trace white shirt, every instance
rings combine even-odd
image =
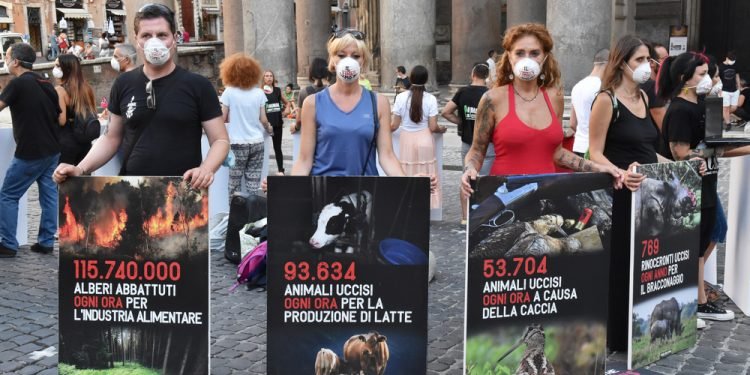
[[[234,87],[227,87],[219,99],[222,105],[229,107],[229,121],[227,126],[227,130],[232,144],[253,143],[264,142],[263,136],[265,131],[260,121],[260,112],[267,101],[265,93],[260,89],[256,87],[246,90]]]
[[[490,76],[489,74],[490,83],[494,83],[496,80],[496,67],[494,59],[490,57],[486,61],[488,65]]]
[[[594,76],[588,76],[576,84],[572,89],[571,94],[571,100],[577,119],[577,125],[574,142],[573,151],[581,153],[587,152],[589,147],[589,122],[591,111],[591,107],[594,100],[601,87],[601,79]]]
[[[403,131],[417,131],[422,130],[428,127],[428,118],[438,115],[438,106],[435,96],[427,92],[423,92],[422,109],[422,118],[418,124],[412,121],[409,115],[411,106],[411,101],[412,91],[406,91],[397,95],[392,110],[392,114],[397,115],[401,117],[401,123],[400,128]]]

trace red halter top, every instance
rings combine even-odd
[[[556,172],[553,156],[555,151],[563,139],[562,126],[558,120],[545,89],[540,88],[551,115],[552,120],[548,126],[540,130],[529,127],[517,116],[515,106],[515,97],[512,84],[508,84],[509,107],[507,115],[495,125],[492,141],[495,148],[496,156],[490,172],[491,175],[530,174],[543,174]]]

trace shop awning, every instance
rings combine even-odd
[[[0,23],[13,23],[13,21],[12,17],[0,17]]]
[[[84,9],[75,9],[59,8],[56,10],[64,14],[64,17],[71,19],[90,19],[93,17]]]
[[[126,16],[126,12],[125,10],[115,9],[108,9],[107,11],[114,15],[119,16]]]

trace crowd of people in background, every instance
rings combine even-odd
[[[438,115],[455,124],[462,144],[461,224],[467,221],[466,199],[473,193],[471,181],[482,175],[533,174],[554,173],[560,169],[609,173],[613,179],[614,193],[608,343],[611,350],[624,350],[627,343],[627,302],[631,196],[645,178],[633,168],[642,164],[698,159],[703,176],[698,317],[706,319],[731,320],[734,314],[706,298],[702,277],[705,260],[726,236],[726,219],[717,195],[717,157],[750,155],[750,146],[709,148],[704,141],[706,96],[722,96],[724,127],[743,126],[750,118],[750,90],[739,75],[733,51],[719,61],[696,51],[669,57],[666,47],[632,36],[623,36],[612,47],[593,54],[591,73],[571,87],[570,127],[576,134],[563,134],[564,92],[559,64],[552,52],[555,41],[541,24],[520,24],[505,31],[501,54],[490,49],[487,60],[473,64],[468,85],[459,89],[441,110],[436,97],[427,89],[429,72],[424,66],[396,67],[394,104],[374,91],[365,73],[373,57],[361,31],[336,28],[327,45],[328,56],[315,58],[309,67],[309,84],[297,92],[291,83],[280,89],[274,72],[243,52],[227,57],[219,67],[224,90],[219,98],[210,81],[175,64],[176,44],[190,41],[188,32],[176,28],[173,10],[153,3],[139,10],[134,21],[138,45],[118,44],[111,47],[108,33],[82,47],[69,41],[64,31],[49,40],[55,57],[54,86],[31,71],[35,53],[28,44],[15,44],[6,52],[6,68],[15,77],[0,94],[0,108],[10,106],[18,150],[0,191],[0,257],[14,257],[19,248],[14,236],[18,200],[33,182],[39,183],[42,214],[38,240],[31,250],[51,253],[55,230],[56,200],[54,181],[61,184],[70,176],[86,175],[101,167],[119,151],[123,153],[122,175],[182,175],[196,188],[207,188],[230,150],[234,157],[227,189],[230,195],[243,190],[255,195],[268,188],[261,175],[265,136],[272,136],[278,175],[286,174],[281,144],[285,116],[293,119],[289,132],[300,133],[299,152],[289,174],[321,176],[377,176],[379,164],[387,176],[430,176],[432,209],[443,205],[433,133],[446,133],[446,127],[438,124]],[[97,112],[92,88],[83,77],[80,61],[112,49],[111,67],[120,74],[112,87],[107,111],[108,131],[93,145],[77,141],[71,132],[75,119]],[[200,138],[205,131],[210,145],[207,157],[201,157]],[[575,137],[571,150],[563,146],[566,135]],[[146,59],[140,67],[136,55],[143,50]],[[392,138],[398,137],[398,148],[394,150]],[[23,98],[34,98],[34,108]]]

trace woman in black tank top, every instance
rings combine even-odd
[[[651,72],[649,64],[649,49],[639,38],[627,36],[620,39],[610,54],[608,64],[604,74],[602,85],[603,91],[595,99],[590,117],[590,154],[593,161],[606,165],[613,165],[621,169],[625,177],[625,185],[628,189],[615,190],[614,196],[611,241],[610,268],[608,337],[607,344],[610,350],[619,351],[627,350],[629,313],[629,275],[631,191],[636,191],[645,177],[633,171],[635,165],[669,161],[656,153],[660,134],[648,111],[648,102],[645,95],[638,86],[648,80]]]

